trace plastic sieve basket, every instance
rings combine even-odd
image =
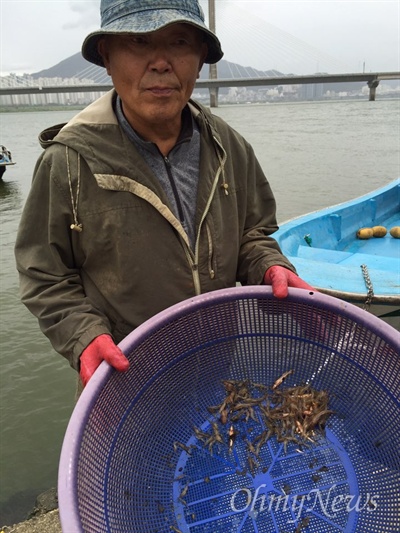
[[[59,508],[64,533],[124,533],[227,533],[231,532],[254,533],[329,533],[398,533],[400,529],[400,333],[366,311],[329,296],[291,288],[287,299],[277,300],[267,287],[239,287],[209,293],[175,305],[146,322],[127,337],[120,345],[131,361],[129,372],[121,374],[102,364],[82,394],[73,413],[64,439],[59,468]],[[291,443],[286,448],[273,437],[267,441],[252,472],[247,468],[244,438],[237,438],[231,450],[221,443],[211,449],[196,440],[194,426],[207,432],[214,419],[207,408],[220,403],[225,395],[221,380],[247,380],[268,385],[290,368],[295,371],[284,384],[293,385],[309,382],[317,389],[329,390],[331,408],[336,412],[329,418],[326,434],[304,448]],[[249,440],[258,423],[253,419],[246,421]]]

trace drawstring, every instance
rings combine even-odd
[[[221,187],[223,188],[226,195],[230,195],[229,194],[228,190],[229,186],[225,179],[225,175],[224,162],[218,150],[216,148],[216,153],[218,158],[221,170],[222,178],[222,182]],[[217,137],[213,136],[215,142],[220,146],[220,144],[216,138]]]
[[[80,188],[80,155],[78,152],[78,160],[77,183],[76,192],[76,196],[75,200],[72,188],[72,183],[70,167],[69,156],[69,150],[66,145],[66,157],[68,178],[71,200],[74,222],[70,225],[70,229],[75,231],[82,232],[83,228],[81,224],[78,222],[77,213],[78,203]]]
[[[207,234],[208,244],[208,263],[209,275],[210,279],[214,279],[215,277],[215,271],[212,264],[213,260],[213,243],[210,229],[208,224],[206,220],[205,225]]]

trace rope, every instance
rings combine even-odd
[[[77,213],[79,196],[80,188],[80,155],[78,152],[78,163],[77,178],[76,197],[74,198],[72,187],[72,183],[70,166],[69,155],[69,150],[67,145],[66,148],[66,156],[68,179],[71,200],[74,222],[70,225],[70,229],[78,232],[82,232],[82,224],[78,222],[78,218]]]

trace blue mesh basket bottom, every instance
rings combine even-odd
[[[399,358],[395,349],[365,327],[343,317],[339,323],[335,314],[322,310],[318,311],[324,322],[326,342],[318,337],[319,326],[304,304],[250,299],[239,302],[227,302],[189,313],[151,333],[132,348],[130,370],[124,375],[114,372],[102,388],[85,422],[77,465],[77,499],[83,531],[92,533],[272,533],[400,533],[400,457]],[[220,404],[225,394],[221,382],[226,379],[247,380],[268,385],[289,368],[295,371],[284,384],[291,386],[309,381],[316,389],[329,391],[330,407],[336,412],[329,419],[325,437],[299,452],[293,444],[284,449],[273,437],[261,448],[259,463],[252,474],[246,466],[247,457],[244,440],[237,437],[231,451],[221,443],[209,449],[195,438],[194,427],[208,431],[211,418],[207,407]],[[257,423],[249,419],[241,433],[255,434]],[[177,441],[189,450],[179,446],[174,450]]]
[[[243,439],[236,439],[232,452],[224,445],[216,445],[210,450],[195,438],[193,426],[209,431],[210,416],[206,408],[221,401],[222,379],[242,378],[250,373],[254,381],[268,383],[288,367],[284,359],[272,376],[266,368],[263,352],[265,339],[252,336],[248,340],[252,347],[252,365],[249,371],[247,357],[243,357],[243,339],[232,339],[214,346],[220,356],[211,376],[205,354],[210,348],[202,347],[154,377],[153,381],[132,402],[117,430],[109,455],[109,463],[106,475],[104,502],[109,531],[118,531],[122,520],[126,522],[125,531],[162,532],[171,531],[171,526],[184,533],[263,532],[292,533],[303,523],[308,525],[304,531],[326,533],[372,531],[369,527],[381,518],[387,528],[378,530],[395,532],[400,519],[396,517],[395,487],[400,488],[400,476],[392,443],[395,421],[383,418],[376,402],[384,402],[386,412],[395,412],[396,406],[386,397],[380,384],[373,380],[366,382],[364,373],[349,361],[327,354],[323,361],[329,359],[330,371],[324,378],[324,385],[332,390],[332,383],[326,376],[334,376],[339,364],[351,382],[365,385],[365,399],[358,386],[354,394],[359,399],[355,402],[347,382],[336,386],[330,403],[335,412],[329,420],[326,436],[300,453],[292,443],[286,450],[273,437],[261,449],[259,464],[253,476],[246,467],[247,455]],[[316,348],[297,341],[297,357],[293,379],[310,375],[310,362],[307,354]],[[250,419],[240,433],[256,434],[259,430]],[[175,442],[188,446],[188,453]],[[223,360],[230,363],[225,370]],[[121,509],[121,499],[126,507]]]
[[[201,444],[195,436],[186,443],[188,450],[182,450],[176,466],[173,487],[174,510],[178,529],[191,532],[210,531],[282,531],[290,527],[295,528],[303,524],[319,523],[319,531],[323,523],[333,531],[352,530],[357,521],[357,511],[349,496],[361,503],[356,475],[349,458],[332,431],[328,428],[325,438],[321,436],[316,444],[300,449],[291,443],[286,450],[273,437],[262,447],[253,471],[249,473],[248,458],[249,454],[245,439],[237,437],[231,450],[224,444],[216,444],[210,448]],[[255,422],[242,422],[235,427],[240,435],[254,436],[261,430]],[[212,432],[210,423],[206,422],[201,429],[206,432]],[[220,429],[226,443],[229,437]],[[372,505],[370,501],[361,504]]]

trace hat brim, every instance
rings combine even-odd
[[[106,35],[114,35],[132,33],[138,34],[154,32],[168,25],[179,23],[184,23],[189,24],[199,29],[203,32],[205,41],[208,47],[207,55],[204,62],[210,64],[217,63],[223,56],[220,41],[213,32],[210,31],[200,18],[197,21],[191,13],[189,17],[187,12],[174,9],[166,10],[154,10],[159,15],[151,17],[147,14],[138,14],[133,17],[128,15],[117,20],[88,35],[84,41],[82,47],[82,55],[86,60],[99,66],[105,67],[101,56],[98,51],[98,43],[101,38]]]

